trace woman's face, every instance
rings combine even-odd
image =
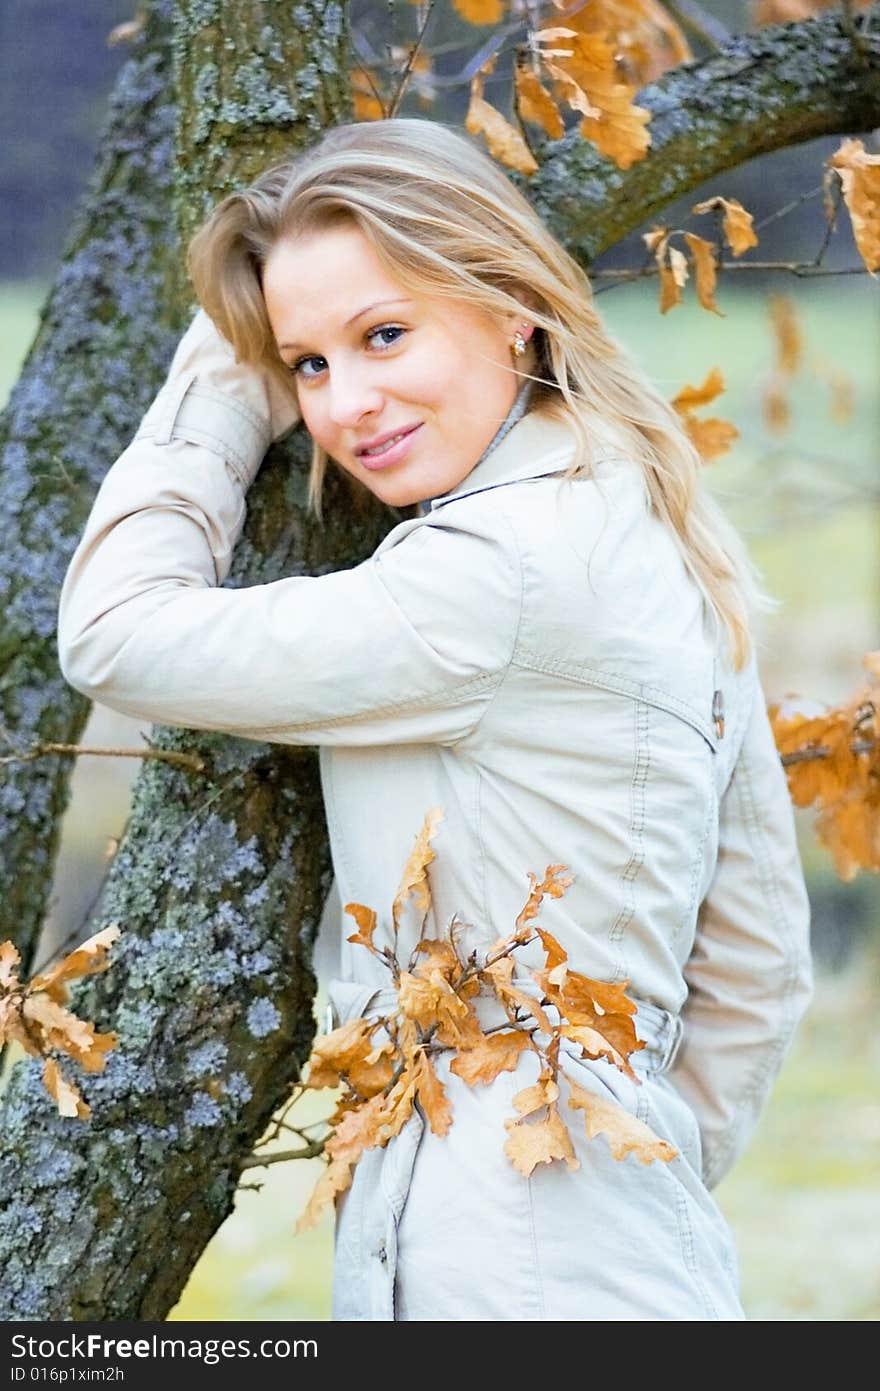
[[[282,359],[293,369],[305,428],[330,457],[390,506],[403,507],[450,491],[462,482],[493,437],[513,404],[520,381],[513,369],[511,342],[517,328],[528,338],[530,330],[522,314],[493,319],[462,301],[412,295],[395,279],[359,228],[346,222],[306,236],[281,240],[272,248],[264,268],[263,291],[270,323]],[[530,352],[516,361],[528,371]],[[404,436],[396,443],[387,443],[395,434]]]

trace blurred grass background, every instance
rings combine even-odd
[[[725,378],[726,392],[700,413],[732,420],[742,432],[731,453],[708,468],[709,484],[742,531],[780,608],[763,620],[758,654],[768,700],[793,690],[828,702],[842,698],[862,682],[861,655],[878,644],[878,537],[880,473],[877,381],[880,356],[873,287],[862,276],[802,281],[762,278],[749,288],[743,276],[718,290],[723,319],[697,308],[689,288],[684,305],[660,318],[653,283],[602,290],[596,303],[607,324],[668,398],[718,365]],[[814,915],[817,993],[748,1153],[715,1193],[737,1236],[746,1311],[752,1319],[872,1320],[880,1316],[880,1257],[876,1235],[880,1213],[880,1035],[875,1027],[880,990],[880,882],[870,874],[843,885],[812,837],[810,813],[797,814]],[[251,1170],[232,1213],[205,1251],[171,1319],[327,1319],[330,1311],[331,1219],[296,1237],[292,1228],[322,1165],[315,1159]],[[76,770],[46,930],[49,941],[82,919],[99,883],[107,837],[120,834],[136,761],[81,758]],[[784,434],[771,431],[762,419],[761,396],[773,370],[774,348],[768,320],[768,297],[774,291],[792,296],[804,337],[804,367],[790,385],[791,426]],[[44,284],[1,283],[0,404],[13,382],[34,332]],[[97,706],[83,740],[139,743],[139,726]],[[845,420],[834,413],[830,375],[844,374],[852,394],[852,412]],[[327,1113],[317,1096],[301,1103],[303,1123]]]

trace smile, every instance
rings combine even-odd
[[[412,441],[417,433],[421,428],[420,424],[407,431],[401,432],[371,449],[360,452],[357,457],[367,469],[374,469],[386,466],[399,461],[408,451]]]

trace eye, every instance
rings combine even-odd
[[[399,336],[405,333],[406,329],[399,325],[382,325],[370,331],[367,335],[367,339],[372,339],[379,335],[395,335],[389,339],[380,340],[379,347],[388,347],[399,340]]]
[[[301,377],[306,380],[314,380],[326,366],[326,359],[318,355],[310,355],[301,358],[287,368],[293,375]],[[388,324],[379,326],[367,333],[365,337],[368,342],[378,339],[377,347],[381,350],[391,346],[400,340],[400,336],[408,332],[403,326],[399,325]],[[310,364],[321,364],[317,370],[303,370]]]
[[[301,358],[289,367],[291,374],[295,376],[302,376],[309,380],[314,378],[312,373],[302,371],[306,364],[318,362],[326,365],[325,359],[319,356],[314,355]]]

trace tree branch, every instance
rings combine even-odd
[[[510,175],[573,255],[586,265],[673,201],[708,180],[754,158],[825,136],[872,132],[880,123],[880,37],[870,32],[863,16],[857,24],[867,61],[862,63],[836,10],[799,23],[771,26],[732,38],[722,52],[703,61],[680,66],[638,93],[638,104],[650,110],[652,145],[646,158],[622,171],[574,129],[559,140],[535,142],[540,168],[533,176]]]

